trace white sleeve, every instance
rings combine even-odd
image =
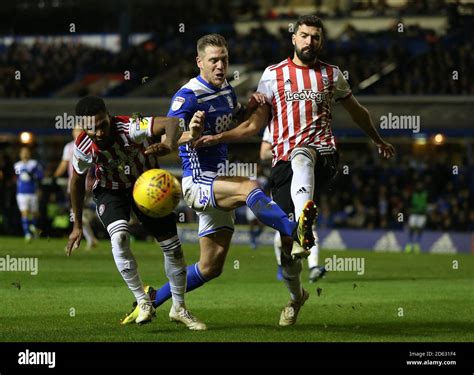
[[[144,142],[146,138],[152,137],[153,133],[153,117],[138,117],[136,118],[130,118],[129,125],[129,136],[132,141],[139,144]]]
[[[268,104],[272,105],[272,101],[274,94],[272,87],[273,87],[274,79],[274,72],[271,71],[267,68],[266,68],[260,80],[258,85],[257,92],[258,92],[262,93],[265,97]]]
[[[349,84],[338,67],[335,70],[335,81],[334,94],[333,96],[335,100],[336,101],[347,98],[347,97],[351,95],[351,89]]]
[[[74,145],[74,149],[72,163],[73,167],[76,172],[77,173],[81,175],[87,172],[90,167],[94,164],[93,162],[92,155],[90,154],[85,154],[81,151],[75,146]]]
[[[265,130],[262,137],[262,142],[267,142],[265,143],[273,144],[273,138],[271,133],[269,129],[269,126],[268,126],[264,128],[266,129]]]

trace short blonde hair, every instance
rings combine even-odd
[[[225,47],[227,50],[227,43],[225,39],[222,35],[213,33],[215,34],[208,34],[201,37],[197,42],[197,54],[204,53],[206,47],[208,46],[221,47]]]

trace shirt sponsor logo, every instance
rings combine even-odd
[[[292,92],[287,90],[284,91],[286,101],[289,102],[297,100],[315,101],[316,103],[320,103],[329,99],[327,93],[323,92],[317,92],[310,90],[305,90],[307,89],[296,92]]]

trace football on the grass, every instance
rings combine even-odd
[[[172,175],[169,171],[162,169],[152,169],[143,173],[136,181],[133,190],[133,198],[139,210],[148,216],[153,217],[163,217],[169,214],[175,209],[179,202],[181,195],[181,187],[179,182],[176,177]]]

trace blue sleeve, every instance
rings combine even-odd
[[[177,117],[181,118],[185,120],[186,124],[188,124],[194,114],[197,110],[197,100],[195,96],[193,91],[189,89],[180,89],[174,96],[172,99],[170,108],[167,115],[171,117]]]

